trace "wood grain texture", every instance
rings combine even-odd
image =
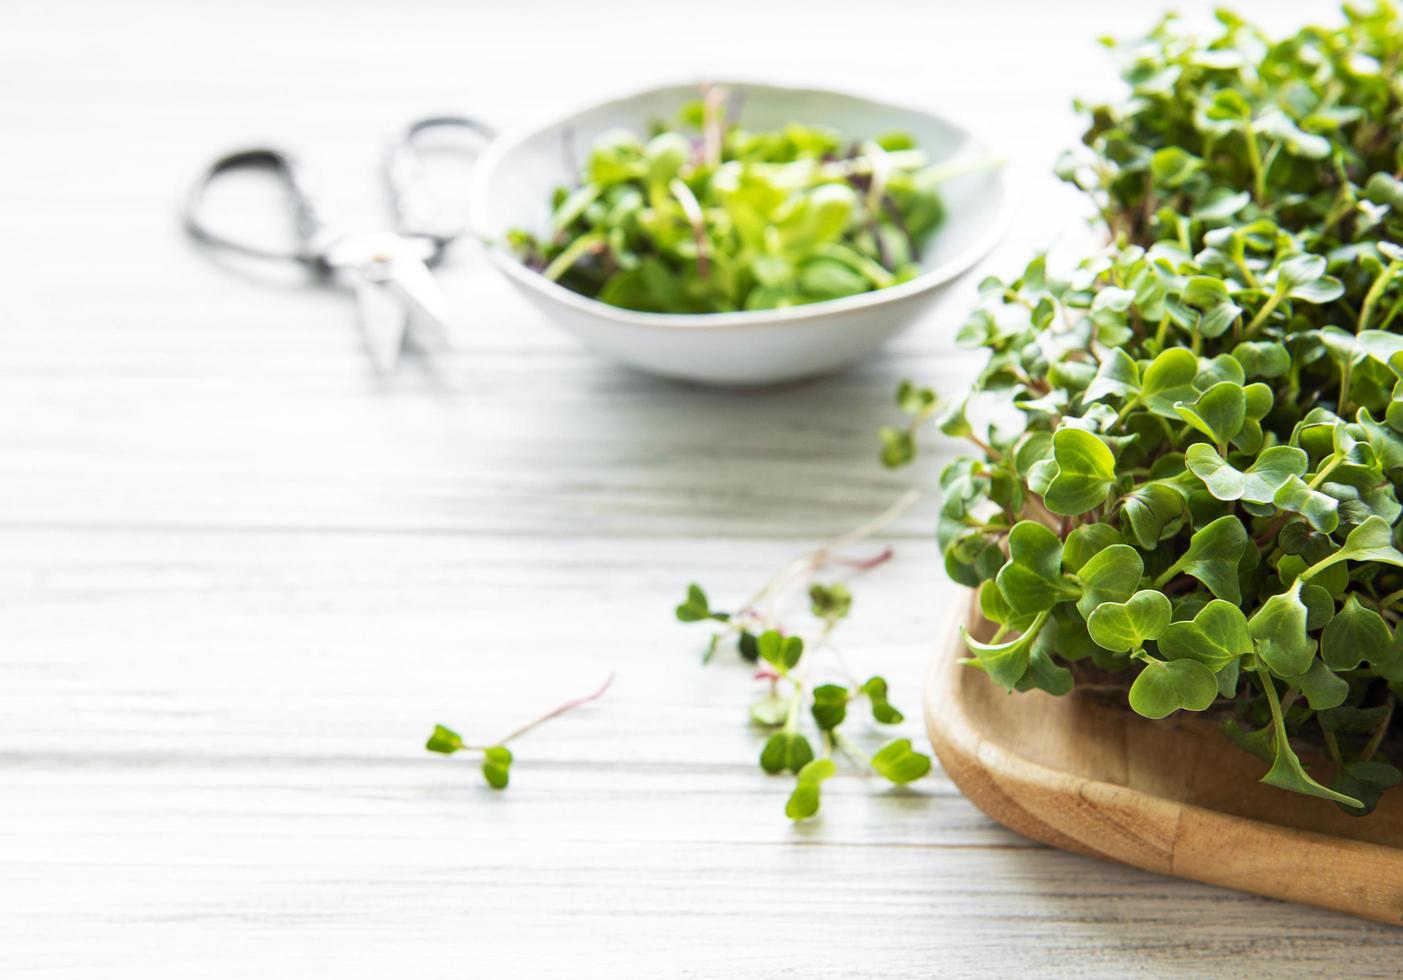
[[[1012,697],[960,662],[968,655],[957,627],[951,627],[945,649],[932,663],[925,692],[927,728],[943,768],[963,793],[986,814],[1029,837],[1068,850],[1176,876],[1348,913],[1392,925],[1403,925],[1403,801],[1387,796],[1367,819],[1352,818],[1327,801],[1289,795],[1258,782],[1267,767],[1252,755],[1233,750],[1215,727],[1193,717],[1151,721],[1131,714],[1123,705],[1078,693],[1060,699],[1038,692]],[[987,640],[994,630],[969,597],[962,618],[974,636]]]
[[[876,466],[874,429],[892,419],[891,390],[906,375],[958,391],[980,362],[950,340],[974,282],[877,358],[816,384],[758,392],[706,391],[655,381],[596,359],[536,316],[466,247],[439,274],[472,328],[466,347],[434,372],[417,363],[387,382],[368,373],[345,294],[229,275],[182,239],[173,212],[188,179],[212,152],[268,137],[297,145],[322,181],[328,210],[370,225],[381,218],[376,138],[422,112],[469,110],[502,127],[652,80],[722,74],[846,86],[956,112],[1008,148],[1024,203],[1014,235],[985,269],[1007,271],[1080,226],[1077,200],[1047,175],[1057,151],[1076,135],[1070,96],[1109,89],[1111,72],[1089,38],[1143,27],[1152,10],[1116,3],[933,5],[549,3],[8,0],[0,17],[0,296],[0,975],[7,977],[819,977],[1062,976],[1389,976],[1403,943],[1397,930],[1064,854],[1027,841],[984,818],[940,772],[905,792],[842,775],[826,787],[823,818],[796,829],[781,816],[786,785],[755,770],[759,739],[743,720],[754,682],[734,660],[699,668],[701,637],[670,620],[688,579],[733,602],[814,541],[864,521],[913,483],[929,487],[955,447],[933,444],[914,470],[892,475]],[[928,498],[885,536],[899,556],[864,579],[840,644],[850,663],[886,675],[915,739],[918,689],[953,596],[932,541],[936,502]],[[522,740],[510,791],[494,795],[461,760],[429,757],[420,746],[434,721],[491,738],[615,671],[608,698]],[[1325,4],[1249,4],[1279,24],[1325,12]]]

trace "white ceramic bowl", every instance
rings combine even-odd
[[[578,175],[567,171],[563,147],[568,139],[582,154],[603,132],[623,128],[644,134],[652,121],[671,119],[683,103],[699,96],[698,84],[667,85],[612,100],[493,142],[478,162],[470,201],[474,231],[488,242],[491,258],[524,295],[550,318],[593,347],[635,367],[666,376],[704,383],[751,385],[791,380],[830,371],[865,355],[917,320],[945,286],[983,257],[1005,232],[1011,212],[1010,192],[1000,167],[952,178],[941,186],[947,218],[925,246],[921,274],[907,283],[869,293],[786,309],[712,314],[654,314],[616,308],[568,290],[523,265],[501,242],[512,227],[537,232],[550,226],[550,193],[559,184],[573,185]],[[740,82],[722,82],[733,91],[744,93],[740,124],[755,129],[777,127],[792,121],[830,126],[848,138],[857,139],[904,129],[937,161],[988,155],[991,150],[963,128],[934,114],[842,93]]]

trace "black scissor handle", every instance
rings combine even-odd
[[[398,230],[403,234],[428,239],[433,245],[432,260],[468,230],[467,216],[446,214],[441,204],[425,185],[419,147],[419,139],[427,133],[455,130],[463,137],[461,151],[471,164],[496,136],[495,131],[484,123],[466,116],[444,115],[421,118],[407,125],[389,144],[386,155],[385,172]]]
[[[198,241],[241,254],[263,259],[290,260],[321,268],[323,264],[319,239],[324,238],[326,227],[317,208],[305,170],[294,154],[274,147],[254,147],[231,152],[213,160],[195,181],[186,197],[182,218],[187,232]],[[202,212],[204,200],[212,183],[221,175],[236,170],[270,170],[284,187],[289,212],[297,237],[297,245],[291,249],[274,247],[222,233],[205,222]]]

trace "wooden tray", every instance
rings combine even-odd
[[[966,654],[953,614],[951,631],[929,675],[925,693],[926,720],[931,741],[942,766],[966,796],[993,819],[1032,838],[1069,851],[1114,860],[1153,871],[1344,912],[1390,924],[1403,924],[1403,791],[1391,791],[1370,817],[1352,818],[1327,801],[1295,796],[1259,783],[1265,764],[1235,747],[1215,728],[1167,719],[1156,723],[1089,696],[1052,697],[1041,692],[1006,694],[981,673],[957,663]],[[976,635],[987,638],[992,631],[972,604],[968,612]]]

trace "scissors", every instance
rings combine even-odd
[[[275,146],[248,147],[214,159],[197,179],[186,198],[182,223],[195,240],[242,256],[298,263],[325,280],[347,279],[355,291],[359,327],[372,362],[380,373],[393,372],[408,336],[425,349],[436,351],[451,346],[447,303],[431,271],[451,244],[467,233],[466,221],[453,222],[426,187],[418,145],[420,137],[431,131],[456,130],[467,137],[473,159],[495,135],[489,127],[468,117],[435,116],[413,121],[389,144],[383,166],[394,219],[391,229],[349,234],[335,229],[323,219],[304,166],[292,152]],[[295,233],[295,244],[285,249],[226,235],[204,222],[202,205],[212,183],[223,174],[246,169],[270,170],[283,185]]]

